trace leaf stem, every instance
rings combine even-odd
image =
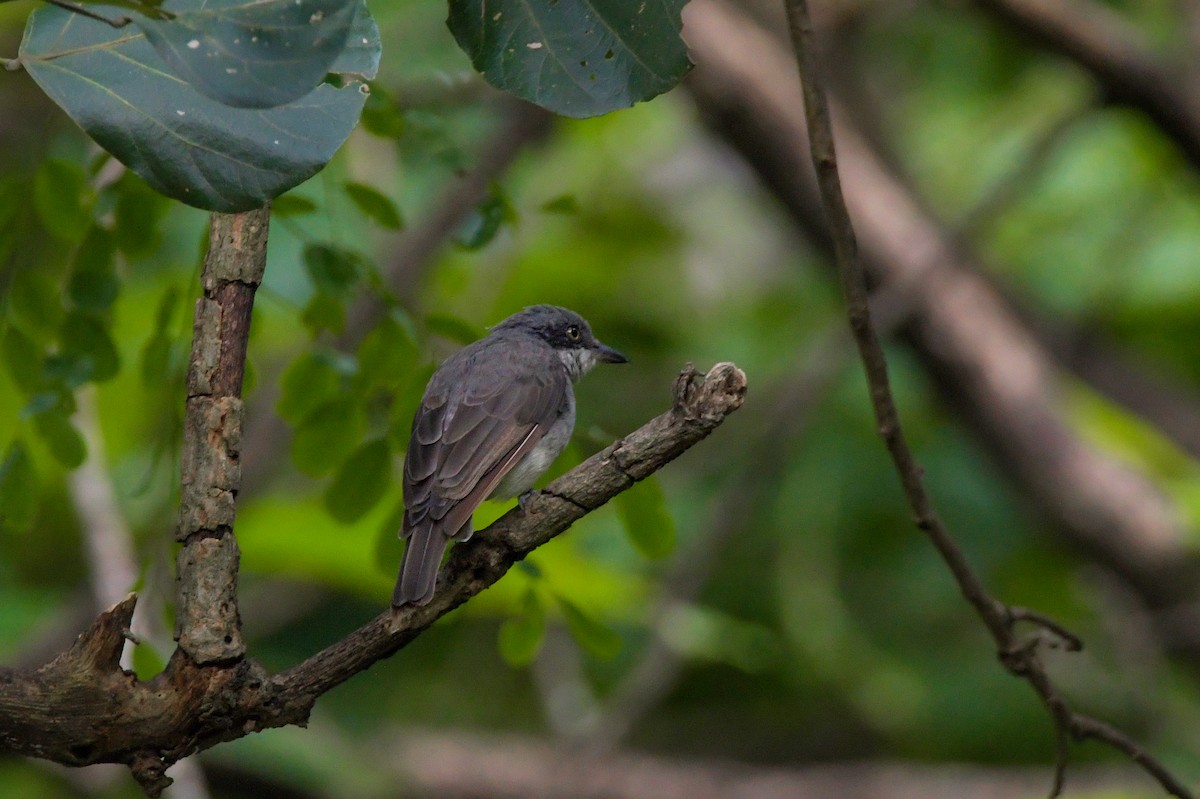
[[[124,27],[131,23],[131,18],[123,16],[113,19],[89,10],[78,4],[64,0],[45,0],[50,4],[104,23],[114,28],[119,29]]]

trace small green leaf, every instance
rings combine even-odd
[[[20,413],[22,419],[29,419],[55,408],[63,407],[68,403],[64,403],[64,396],[74,396],[72,395],[64,395],[57,391],[51,390],[39,392],[31,397]]]
[[[366,184],[354,182],[347,182],[344,187],[347,194],[352,201],[361,212],[381,227],[393,230],[400,230],[403,226],[403,221],[399,211],[391,198]]]
[[[669,555],[675,550],[676,534],[674,521],[667,507],[665,495],[659,482],[653,477],[648,477],[615,497],[618,512],[630,540],[638,551],[647,558],[660,559]]]
[[[584,650],[601,659],[610,659],[620,652],[622,641],[617,633],[597,620],[587,615],[575,604],[560,596],[556,596],[569,630],[576,641]]]
[[[134,257],[145,256],[157,249],[162,238],[160,222],[170,208],[169,200],[154,190],[134,172],[127,170],[115,186],[118,196],[114,214],[113,235],[117,248],[126,255]]]
[[[4,331],[0,344],[0,351],[8,371],[17,387],[26,394],[31,394],[38,390],[41,383],[43,356],[41,348],[30,338],[14,325],[10,324]]]
[[[346,297],[360,280],[362,272],[361,260],[357,254],[344,249],[324,244],[310,244],[305,249],[303,255],[306,270],[318,291],[337,297]]]
[[[468,344],[482,337],[483,332],[474,325],[459,317],[443,314],[430,314],[425,319],[425,325],[429,332],[461,344]]]
[[[385,494],[392,481],[392,458],[386,439],[376,439],[363,444],[349,456],[339,469],[333,481],[328,487],[324,495],[325,507],[333,518],[343,523],[351,523],[358,520],[376,505]]]
[[[403,552],[403,546],[400,542],[399,533],[402,527],[405,508],[403,502],[398,502],[381,524],[375,539],[375,563],[381,571],[391,574],[396,570]]]
[[[91,210],[94,200],[94,195],[81,168],[75,164],[58,159],[47,159],[39,165],[34,181],[34,205],[44,228],[53,235],[71,242],[80,242],[91,226],[92,219]]]
[[[516,212],[506,195],[497,187],[493,187],[492,192],[465,219],[454,236],[454,241],[461,247],[468,250],[478,250],[488,244],[499,231],[502,225],[515,223],[517,219]]]
[[[88,379],[98,382],[106,380],[116,375],[119,369],[119,358],[115,347],[107,329],[96,318],[81,312],[73,312],[66,317],[60,330],[59,340],[62,348],[61,356],[68,360],[73,360],[83,365],[80,371],[71,370],[72,375],[86,374]]]
[[[141,373],[143,385],[148,388],[162,385],[164,378],[169,372],[172,349],[171,339],[161,332],[157,332],[149,338],[143,348],[141,355]]]
[[[359,380],[364,389],[379,387],[393,388],[402,384],[416,364],[418,352],[415,343],[401,325],[386,317],[365,337],[358,350]]]
[[[285,370],[280,382],[281,394],[275,410],[283,420],[294,426],[318,407],[335,399],[341,392],[342,376],[330,354],[324,351],[300,354]]]
[[[373,135],[394,140],[398,140],[404,134],[407,123],[405,116],[388,92],[376,83],[371,83],[371,91],[362,113],[361,121],[364,128]]]
[[[76,307],[85,310],[103,312],[110,307],[118,295],[119,287],[115,264],[115,245],[112,234],[98,226],[92,225],[76,252],[68,285],[68,295]]]
[[[358,403],[348,398],[342,398],[324,404],[305,417],[296,428],[292,444],[292,457],[295,464],[300,470],[314,477],[328,474],[346,459],[360,442],[365,426],[364,414]]]
[[[53,408],[33,417],[34,426],[53,457],[67,469],[76,469],[84,462],[87,452],[86,444],[82,436],[75,428],[67,416],[58,408]]]
[[[315,212],[318,207],[315,202],[304,196],[288,193],[274,199],[271,204],[272,216],[287,217],[305,215]]]
[[[179,291],[173,286],[166,288],[161,297],[156,311],[155,322],[155,332],[161,332],[166,331],[170,325],[179,299]]]
[[[515,667],[525,666],[532,662],[540,649],[544,639],[546,616],[545,609],[536,591],[531,589],[526,592],[519,613],[502,624],[498,634],[498,646],[501,656],[511,665]]]
[[[564,194],[544,202],[540,207],[542,211],[547,213],[575,215],[579,213],[581,209],[578,199],[573,194]]]
[[[301,320],[311,333],[315,337],[325,330],[339,335],[345,329],[346,315],[345,301],[339,297],[323,292],[316,292],[310,297],[301,314]]]
[[[94,366],[91,360],[76,353],[58,353],[49,355],[44,359],[44,374],[49,380],[60,384],[63,389],[70,390],[82,385],[90,380],[94,371]]]
[[[409,443],[414,415],[435,368],[433,364],[426,363],[410,372],[396,391],[392,407],[392,415],[389,426],[388,437],[397,451],[406,450]]]
[[[0,466],[0,529],[19,531],[27,530],[32,524],[36,513],[36,499],[38,491],[36,474],[24,444],[18,439],[11,443]]]
[[[530,559],[526,558],[518,562],[515,567],[523,573],[527,575],[532,579],[539,580],[543,578],[543,573],[540,567]]]
[[[41,269],[23,269],[15,275],[9,291],[9,296],[13,315],[24,323],[24,328],[32,333],[48,333],[56,329],[61,322],[64,312],[61,302],[58,280]]]
[[[132,650],[132,661],[133,669],[139,680],[146,681],[162,673],[166,664],[164,660],[152,646],[144,641],[135,645]]]

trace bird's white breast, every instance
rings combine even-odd
[[[531,488],[537,480],[563,451],[571,438],[576,416],[575,400],[573,390],[567,385],[567,399],[563,411],[535,446],[529,452],[500,482],[489,498],[494,499],[505,499],[518,496]]]

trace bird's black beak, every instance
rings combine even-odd
[[[628,363],[630,359],[622,353],[600,342],[596,342],[595,346],[592,348],[595,353],[598,360],[602,362],[618,364],[621,363]]]

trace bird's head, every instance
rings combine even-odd
[[[594,336],[588,323],[577,313],[561,307],[549,305],[536,305],[507,318],[492,330],[516,330],[535,336],[556,350],[572,378],[576,380],[592,368],[597,362],[616,363],[625,363],[629,360],[624,354],[602,343]]]

